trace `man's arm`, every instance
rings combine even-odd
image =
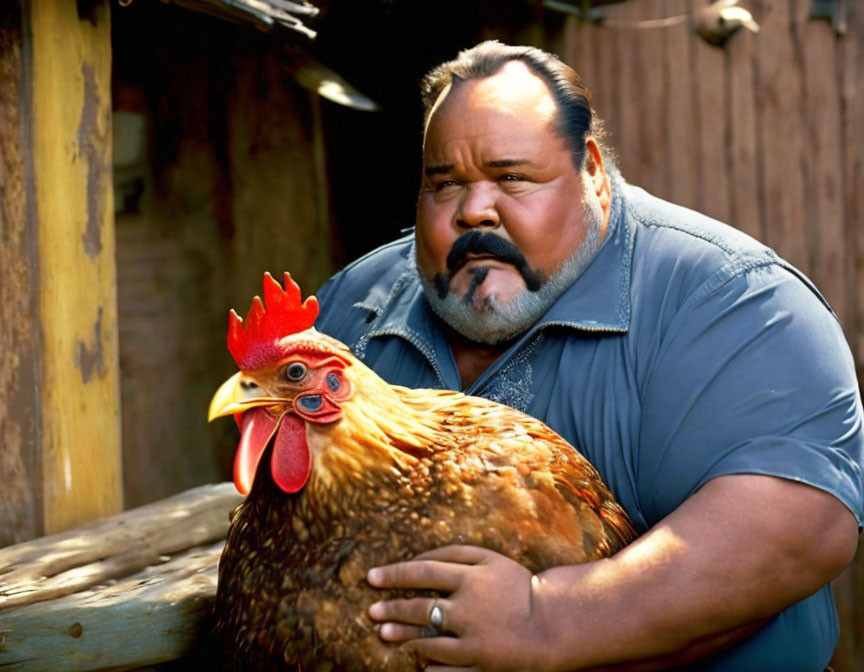
[[[446,616],[445,625],[458,636],[419,639],[416,625],[392,625],[381,629],[384,637],[395,641],[414,640],[407,644],[434,662],[492,670],[519,669],[567,670],[584,669],[637,670],[659,669],[705,656],[746,636],[767,618],[807,596],[835,577],[855,554],[858,527],[853,514],[834,496],[799,482],[757,475],[737,475],[715,478],[633,544],[609,559],[582,565],[553,568],[532,579],[516,563],[486,550],[475,556],[439,551],[423,555],[428,559],[393,565],[369,576],[375,586],[435,588],[452,593],[442,602]],[[385,602],[369,611],[377,621],[425,624],[430,599]],[[638,666],[616,666],[627,661],[646,661]]]
[[[712,480],[634,544],[611,559],[583,568],[575,583],[569,575],[572,568],[556,568],[542,574],[536,592],[537,603],[552,638],[566,642],[550,669],[567,669],[567,660],[581,661],[587,647],[596,658],[588,663],[594,665],[620,660],[644,659],[676,652],[675,663],[691,656],[713,653],[712,640],[724,646],[730,629],[757,623],[815,592],[839,573],[853,559],[857,543],[857,523],[851,512],[832,495],[793,481],[754,475],[735,475]],[[568,637],[565,613],[575,607],[573,626],[589,637]]]

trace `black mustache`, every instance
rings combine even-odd
[[[443,299],[449,290],[449,285],[453,275],[467,263],[470,259],[469,255],[481,255],[495,259],[514,266],[523,278],[529,291],[538,291],[545,281],[545,277],[543,273],[532,268],[518,248],[514,244],[495,234],[476,231],[470,231],[456,240],[447,257],[446,262],[448,274],[439,273],[435,275],[434,281],[439,297]]]

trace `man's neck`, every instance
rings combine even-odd
[[[446,326],[445,334],[452,351],[460,377],[462,391],[467,390],[512,344],[512,340],[503,344],[491,345],[478,343],[468,339]]]

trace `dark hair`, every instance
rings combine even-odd
[[[544,80],[557,104],[559,133],[567,140],[572,152],[574,165],[581,170],[584,166],[586,150],[585,140],[588,135],[593,135],[602,149],[602,124],[591,106],[591,93],[575,70],[561,61],[557,56],[529,46],[513,46],[490,40],[460,52],[456,59],[439,65],[427,73],[421,83],[421,94],[424,107],[424,125],[428,124],[431,111],[444,89],[454,81],[486,78],[495,74],[510,61],[521,61],[535,74]]]

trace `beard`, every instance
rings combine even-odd
[[[466,251],[474,251],[468,237],[479,235],[472,231],[466,234],[454,243],[454,251],[462,250],[462,254],[448,254],[449,276],[439,272],[433,281],[427,280],[417,265],[415,252],[414,263],[426,298],[434,312],[456,332],[474,342],[489,345],[501,344],[527,331],[578,278],[592,262],[602,244],[603,210],[595,200],[583,198],[582,205],[585,236],[573,254],[565,260],[560,269],[548,277],[530,267],[515,247],[501,257],[487,248],[483,250],[512,265],[521,273],[527,288],[505,303],[498,302],[494,295],[487,298],[480,311],[475,308],[473,298],[475,290],[486,278],[489,268],[481,267],[472,270],[472,282],[464,296],[456,296],[449,291],[450,277],[465,263],[459,264]],[[499,242],[488,245],[493,249],[501,244],[502,239],[494,234],[479,234],[495,238]]]

